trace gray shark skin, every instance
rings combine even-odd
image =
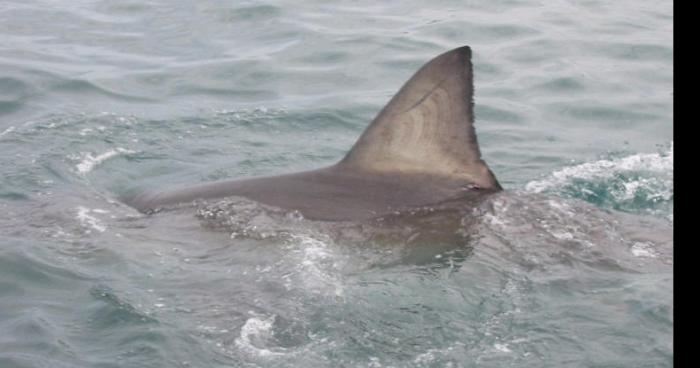
[[[341,221],[365,220],[414,208],[451,203],[466,206],[487,194],[500,191],[501,187],[488,166],[481,158],[474,126],[471,50],[467,45],[436,56],[415,73],[382,110],[360,137],[347,155],[335,165],[315,170],[276,176],[207,183],[188,188],[159,192],[146,192],[124,201],[142,212],[151,212],[167,206],[201,200],[240,196],[271,206],[298,211],[306,218],[314,220]]]

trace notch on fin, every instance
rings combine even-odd
[[[486,163],[482,160],[474,127],[473,98],[473,81],[471,57],[471,50],[467,45],[437,56],[416,72],[382,110],[361,136],[339,165],[362,170],[404,173],[419,173],[459,179],[482,189],[502,189]]]

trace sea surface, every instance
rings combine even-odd
[[[670,367],[673,363],[673,1],[521,0],[447,1],[214,1],[3,0],[0,4],[0,367]],[[472,47],[475,78],[476,127],[483,156],[505,189],[461,215],[416,211],[366,224],[314,222],[289,212],[234,198],[145,215],[123,204],[119,198],[135,191],[318,168],[339,161],[379,110],[420,66],[440,53],[466,44]]]

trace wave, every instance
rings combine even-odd
[[[673,221],[673,142],[671,142],[667,151],[656,153],[639,153],[623,157],[606,159],[565,167],[553,172],[543,179],[531,181],[525,185],[525,191],[533,193],[546,193],[581,199],[599,206],[634,213],[643,213],[666,217],[669,221]]]

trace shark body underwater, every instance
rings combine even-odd
[[[192,187],[160,192],[145,192],[124,201],[142,212],[151,212],[170,206],[201,200],[219,199],[236,196],[284,209],[299,211],[306,219],[328,221],[353,221],[366,220],[397,212],[430,206],[467,206],[490,194],[503,189],[481,156],[474,127],[473,76],[470,47],[463,46],[437,56],[418,70],[379,113],[345,157],[335,165],[310,171],[274,176],[206,183]]]

